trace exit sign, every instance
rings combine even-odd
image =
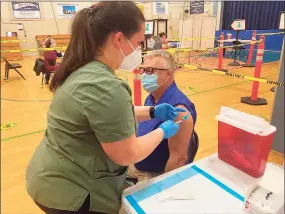
[[[239,30],[245,30],[245,20],[243,19],[237,19],[239,20],[235,20],[232,24],[231,26],[234,30],[238,31]]]

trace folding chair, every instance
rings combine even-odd
[[[194,160],[198,151],[199,147],[199,138],[197,133],[194,129],[193,134],[193,140],[189,147],[189,151],[187,152],[191,153],[189,155],[188,163],[192,163]]]
[[[26,80],[24,76],[16,69],[18,68],[22,68],[22,66],[20,64],[16,63],[9,63],[7,59],[1,56],[2,59],[6,62],[5,67],[5,75],[4,80],[7,81],[8,81],[9,74],[9,70],[13,69],[14,70],[25,80]]]
[[[232,50],[231,55],[231,57],[234,52],[236,49],[237,55],[238,56],[240,57],[241,55],[241,51],[243,51],[244,56],[246,56],[245,51],[246,48],[241,46],[242,43],[239,41],[233,41],[233,44],[234,46]]]
[[[42,58],[38,58],[35,60],[35,64],[33,70],[35,71],[36,75],[36,76],[40,76],[41,72],[42,74],[41,87],[43,87],[43,82],[46,75],[48,74],[52,75],[54,72],[47,71],[47,69],[45,67],[44,60]]]
[[[43,82],[46,75],[48,73],[52,76],[54,73],[55,72],[42,72],[42,76],[41,87],[43,87]]]

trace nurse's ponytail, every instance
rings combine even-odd
[[[143,14],[137,6],[132,2],[124,1],[125,2],[114,1],[112,2],[100,2],[89,8],[82,9],[75,16],[71,28],[71,39],[60,65],[56,71],[49,87],[53,92],[65,81],[70,74],[86,64],[94,60],[95,56],[101,55],[100,49],[107,39],[109,34],[116,31],[122,32],[125,36],[129,38],[135,33],[139,31],[141,23],[145,21]]]

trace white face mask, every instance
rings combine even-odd
[[[124,58],[119,68],[123,70],[131,71],[135,68],[142,63],[142,56],[141,49],[140,45],[137,49],[134,49],[134,48],[131,43],[130,43],[128,39],[127,40],[128,42],[133,49],[134,51],[128,55],[126,57],[123,53],[121,49],[120,50],[120,51]]]

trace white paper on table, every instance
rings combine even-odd
[[[243,209],[243,202],[239,200],[203,176],[198,174],[168,189],[139,202],[139,204],[145,213],[187,213],[191,214],[204,213],[217,213],[226,214],[230,213],[237,214],[237,213],[241,214],[246,213]],[[172,200],[170,199],[163,201],[160,200],[164,197],[176,195],[182,194],[181,193],[190,197],[194,198],[190,200]]]

